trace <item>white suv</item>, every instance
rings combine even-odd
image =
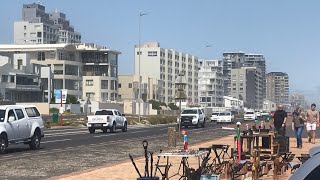
[[[0,106],[0,153],[5,153],[7,150],[9,144],[15,144],[20,143],[29,144],[31,149],[39,149],[40,145],[41,137],[44,137],[44,130],[43,132],[44,127],[42,118],[39,112],[35,106],[19,106],[13,105],[11,106]]]

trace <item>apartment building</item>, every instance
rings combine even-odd
[[[223,98],[223,82],[222,65],[222,61],[216,60],[199,60],[199,79],[198,83],[199,91],[199,104],[203,107],[223,107],[224,103]]]
[[[173,49],[168,49],[160,47],[160,43],[156,42],[149,42],[139,45],[135,46],[135,75],[139,75],[139,55],[140,57],[140,72],[141,76],[146,76],[158,80],[157,84],[158,84],[160,93],[159,94],[159,98],[161,102],[170,103],[175,102],[175,98],[176,90],[174,82],[180,73],[184,75],[188,83],[186,87],[186,94],[188,98],[186,101],[190,104],[199,104],[198,97],[198,58],[195,56],[177,51]]]
[[[309,106],[308,104],[307,106],[306,100],[304,95],[300,93],[293,93],[292,95],[291,93],[290,100],[291,107],[295,108],[296,107],[300,107],[305,108]]]
[[[263,104],[262,81],[262,74],[260,69],[255,67],[242,67],[239,69],[232,69],[231,72],[231,96],[240,100],[243,100],[246,107],[258,109],[262,109]]]
[[[28,54],[22,53],[20,54],[16,54],[10,57],[4,56],[0,56],[0,96],[4,99],[9,100],[15,102],[42,102],[43,87],[41,83],[40,73],[41,67],[37,65],[30,64],[30,59]]]
[[[223,66],[224,86],[224,94],[227,96],[231,96],[231,70],[234,69],[238,69],[242,67],[255,67],[260,69],[261,70],[262,82],[262,92],[264,99],[266,96],[266,78],[265,80],[266,72],[266,65],[264,55],[260,54],[256,54],[240,52],[227,52],[223,53]]]
[[[75,31],[73,27],[70,25],[70,21],[67,20],[65,14],[57,11],[50,13],[45,13],[45,6],[38,3],[31,4],[24,4],[22,10],[22,20],[14,22],[14,44],[45,44],[68,43],[81,43],[81,34]]]
[[[278,104],[280,103],[285,105],[289,105],[290,104],[289,97],[289,77],[287,73],[281,72],[271,72],[266,75],[267,82],[267,99],[272,101]]]
[[[118,55],[121,53],[108,48],[90,43],[84,43],[82,44],[36,44],[14,45],[0,45],[0,55],[8,57],[12,59],[17,55],[26,54],[31,64],[51,67],[53,73],[52,82],[52,90],[57,89],[68,89],[68,94],[76,96],[77,98],[86,100],[88,96],[91,100],[103,102],[110,100],[112,101],[117,100],[118,72]],[[48,86],[47,82],[44,82],[44,92],[48,91]]]
[[[80,44],[75,44],[77,52],[82,63],[82,78],[83,82],[82,97],[84,98],[88,98],[92,101],[106,102],[109,101],[118,101],[118,56],[120,52],[110,49],[106,47],[91,43],[84,43]]]

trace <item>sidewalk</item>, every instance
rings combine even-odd
[[[57,177],[50,178],[50,180],[100,180],[104,180],[108,179],[113,180],[117,179],[118,180],[135,180],[138,176],[128,156],[128,160],[124,162],[110,166],[93,168],[85,171],[77,172]],[[200,147],[208,147],[214,144],[230,144],[232,148],[234,143],[233,140],[233,136],[230,136],[218,139],[196,145],[190,147],[189,149],[197,149]],[[296,143],[295,138],[290,138],[290,151],[298,156],[302,153],[308,153],[309,149],[317,144],[306,143],[308,139],[304,138],[303,141],[303,149],[299,149],[295,147]],[[178,171],[180,159],[170,158],[172,166],[169,171],[169,175],[173,175]],[[145,159],[141,157],[142,158],[133,158],[141,174],[144,172]],[[290,176],[290,168],[285,175],[281,175],[280,179],[288,179]],[[274,179],[273,175],[271,170],[268,176],[264,176],[263,179]],[[195,167],[197,161],[190,159],[189,163],[191,167]],[[154,163],[156,163],[157,159],[156,155],[154,155]],[[161,158],[160,162],[164,163],[166,159]],[[298,159],[294,159],[294,162],[299,162]],[[178,177],[174,177],[170,179],[178,179]],[[319,143],[320,141],[319,139],[315,140]],[[158,171],[157,173],[158,177],[160,174]],[[155,170],[155,166],[153,169]],[[143,149],[140,150],[143,151]]]

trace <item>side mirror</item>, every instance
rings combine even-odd
[[[122,116],[125,116],[125,114],[122,114]]]
[[[15,117],[14,116],[10,116],[8,119],[8,123],[9,122],[15,121]]]

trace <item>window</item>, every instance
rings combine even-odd
[[[118,86],[118,88],[121,88],[121,83],[119,83]]]
[[[243,86],[243,83],[240,83],[240,86]]]
[[[151,57],[157,56],[157,51],[148,51],[148,56],[152,56]]]
[[[108,89],[108,80],[101,80],[101,89]]]
[[[28,27],[24,26],[24,30],[26,30],[26,28]]]
[[[240,91],[244,89],[242,88],[240,88]]]
[[[4,122],[5,114],[6,111],[4,110],[0,110],[0,122]]]
[[[89,98],[93,98],[94,96],[94,92],[88,92],[87,94],[86,92],[86,97]]]
[[[42,32],[37,32],[37,36],[38,38],[42,37]]]
[[[142,55],[142,54],[141,50],[140,52],[137,52],[137,55]]]
[[[86,86],[93,86],[93,80],[86,80]]]
[[[26,33],[24,33],[24,37],[26,37]]]
[[[18,120],[25,118],[24,117],[23,111],[21,109],[17,109],[15,110]]]
[[[45,52],[38,52],[38,61],[44,61],[45,59]]]
[[[10,82],[13,83],[14,83],[15,76],[10,76]]]
[[[28,116],[31,117],[39,117],[40,115],[40,114],[36,107],[29,107],[31,108],[27,108],[25,109]]]
[[[13,110],[10,110],[8,113],[8,119],[10,117],[14,117],[14,120],[16,120],[16,117]]]
[[[128,86],[128,88],[132,88],[132,83],[129,83]]]

